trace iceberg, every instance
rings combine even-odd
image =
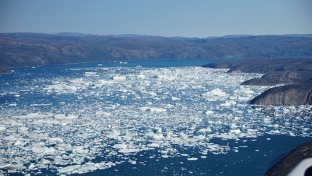
[[[69,166],[61,168],[58,169],[58,173],[61,174],[67,174],[76,170],[82,167],[80,166],[82,165],[71,165],[73,166]]]

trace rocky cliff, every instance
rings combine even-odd
[[[312,85],[285,85],[287,86],[283,86],[272,88],[268,90],[256,97],[250,101],[251,104],[264,105],[312,105]]]

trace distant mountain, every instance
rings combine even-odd
[[[299,37],[312,38],[312,34],[287,34],[283,36],[295,37]]]
[[[252,37],[256,35],[250,35],[242,34],[240,35],[229,35],[221,36],[221,38],[235,38],[248,37]]]
[[[52,34],[57,36],[72,37],[77,37],[92,36],[99,36],[101,35],[93,34],[85,34],[81,33],[67,32],[62,32],[64,33],[60,33]]]
[[[195,38],[173,37],[148,36],[134,35],[100,35],[73,33],[43,34],[36,33],[2,33],[0,36],[0,67],[13,67],[43,65],[65,64],[69,63],[90,62],[120,60],[133,60],[162,59],[179,60],[194,59],[198,60],[232,58],[264,58],[287,57],[312,57],[312,38],[306,35],[298,36],[250,36],[248,35],[228,36],[212,38]]]

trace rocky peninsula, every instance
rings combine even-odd
[[[216,68],[230,68],[229,72],[236,72],[261,73],[265,74],[260,78],[257,78],[246,81],[241,84],[243,85],[272,85],[279,86],[270,89],[261,94],[250,101],[251,104],[260,105],[311,105],[312,103],[311,97],[312,91],[312,58],[288,58],[270,59],[266,59],[246,59],[233,61],[223,61],[211,63],[203,66],[205,67]]]
[[[312,85],[284,85],[286,86],[281,86],[272,88],[268,90],[256,97],[250,101],[251,104],[268,105],[296,105],[294,106],[301,105],[312,105]]]

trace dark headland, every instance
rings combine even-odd
[[[250,101],[251,104],[262,105],[312,105],[312,58],[286,58],[272,59],[265,58],[267,59],[248,59],[232,61],[222,61],[208,64],[203,67],[218,68],[230,68],[229,72],[263,73],[264,74],[261,78],[257,78],[246,81],[241,84],[244,85],[265,85],[278,86],[268,90],[256,97]]]

